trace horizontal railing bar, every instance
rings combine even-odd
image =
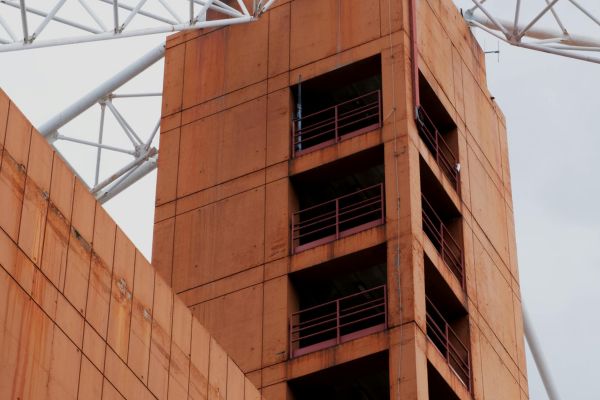
[[[298,315],[304,312],[316,309],[327,305],[334,304],[339,301],[356,297],[385,288],[387,285],[381,285],[376,287],[350,295],[346,296],[333,300],[308,308],[294,312],[292,316]]]
[[[376,90],[371,92],[370,92],[360,96],[354,98],[324,109],[301,117],[302,118],[297,118],[293,119],[293,123],[294,122],[300,121],[306,118],[309,118],[315,115],[317,115],[321,113],[335,109],[335,108],[352,102],[363,98],[369,96],[376,94],[380,92],[380,90]]]
[[[336,315],[337,313],[338,312],[334,311],[327,314],[304,321],[299,322],[293,325],[294,327],[298,327],[298,329],[303,329],[302,325],[309,324],[307,323],[312,323],[315,321]],[[291,315],[294,316],[294,314]]]
[[[339,200],[344,199],[362,192],[373,189],[373,188],[377,188],[381,187],[384,183],[379,183],[368,187],[346,195],[341,196],[336,198],[307,208],[296,212],[295,211],[294,215],[297,215],[301,213],[315,208],[328,203],[335,202],[335,200]]]

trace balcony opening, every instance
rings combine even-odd
[[[292,248],[295,253],[383,224],[385,219],[383,147],[379,146],[319,167],[290,178],[296,196],[298,211],[292,215]]]
[[[470,391],[471,383],[469,319],[467,312],[433,264],[425,254],[425,280],[427,335],[429,339],[438,349],[454,372]]]
[[[462,218],[460,213],[425,161],[420,157],[420,177],[422,197],[422,222],[423,230],[440,254],[442,259],[459,280],[464,288],[465,283],[462,232]]]
[[[303,81],[298,76],[298,83],[291,88],[293,96],[293,108],[292,151],[295,156],[331,145],[345,139],[379,128],[382,122],[381,115],[381,55],[377,55],[340,68],[309,80]]]
[[[417,125],[420,136],[427,147],[432,154],[440,168],[452,185],[460,196],[460,177],[459,172],[460,168],[458,154],[458,134],[456,125],[435,93],[423,75],[419,73],[420,106],[418,110],[417,121]]]
[[[388,353],[386,351],[331,367],[288,382],[292,400],[378,400],[390,398],[389,379]]]
[[[387,325],[386,262],[386,249],[383,245],[368,249],[343,257],[295,273],[289,276],[296,295],[297,311],[290,315],[290,354],[294,357],[333,346],[386,329]]]
[[[459,398],[452,389],[446,382],[436,369],[428,362],[427,366],[428,378],[428,384],[429,400],[459,400]]]

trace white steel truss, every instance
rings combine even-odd
[[[250,22],[268,9],[274,0],[254,0],[254,9],[248,10],[243,0],[235,0],[236,7],[229,5],[226,0],[132,0],[128,2],[121,0],[45,0],[43,9],[31,6],[32,0],[0,0],[0,52],[12,51],[69,44],[106,40],[145,35],[156,34]],[[56,24],[68,27],[73,34],[69,35],[62,33],[58,36],[47,33],[49,27]],[[64,17],[60,15],[62,9],[77,7],[86,18]],[[20,31],[16,32],[13,25],[8,23],[9,9],[13,12],[11,19],[20,19]],[[138,20],[143,19],[142,25],[133,22]],[[208,12],[212,12],[212,16],[207,19]]]
[[[502,1],[502,7],[508,7],[512,10],[510,19],[502,18],[489,8],[491,0],[472,0],[473,7],[463,12],[464,19],[471,27],[480,29],[507,43],[515,46],[557,55],[600,64],[600,55],[589,55],[595,53],[600,53],[600,29],[595,36],[576,34],[567,29],[566,15],[577,14],[580,21],[576,23],[572,23],[570,27],[581,30],[581,26],[584,24],[600,28],[600,18],[595,15],[593,11],[576,0],[562,0],[559,5],[559,0],[544,0],[533,15],[525,19],[521,0],[514,0],[514,6]],[[541,22],[543,18],[551,18],[555,27],[551,28]],[[523,5],[531,6],[532,2],[523,2]],[[563,7],[559,10],[558,5]]]
[[[0,13],[0,52],[12,51],[120,38],[247,23],[254,21],[270,8],[275,0],[255,0],[250,12],[242,0],[226,1],[216,0],[153,0],[154,8],[150,11],[146,10],[147,0],[135,0],[135,4],[128,4],[121,0],[62,0],[52,1],[51,8],[44,10],[28,6],[27,0],[0,0],[1,12],[7,7],[20,14],[21,36],[14,32],[15,21],[13,17],[12,27]],[[158,151],[152,144],[160,128],[160,116],[151,131],[144,135],[138,134],[119,109],[118,100],[126,98],[132,99],[163,96],[156,92],[130,93],[116,93],[118,89],[164,57],[165,47],[164,42],[37,128],[53,146],[60,142],[69,142],[96,149],[95,168],[92,181],[81,178],[100,202],[106,202],[156,168]],[[99,134],[95,140],[85,140],[77,136],[61,134],[60,130],[95,105],[100,108],[99,124],[96,130]],[[100,180],[100,170],[107,170],[103,163],[103,151],[127,154],[132,160],[119,168],[107,163],[112,170],[107,178]],[[78,20],[60,17],[59,12],[67,3],[79,5],[97,26],[89,26]],[[45,38],[41,35],[50,24],[62,24],[79,31],[77,35]],[[124,135],[130,144],[124,147],[106,144],[107,133]],[[110,114],[120,128],[120,132],[105,132],[105,120]],[[145,18],[145,27],[134,29],[131,23],[136,16]],[[29,17],[36,14],[38,20],[43,18],[38,25],[30,25]],[[108,6],[110,13],[101,14],[101,6]],[[182,17],[182,4],[187,14]],[[6,34],[10,39],[3,37],[2,33]],[[148,23],[156,25],[148,27]]]

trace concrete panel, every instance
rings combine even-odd
[[[231,179],[257,170],[265,167],[266,125],[266,97],[261,97],[236,107],[195,122],[182,128],[177,188],[177,195],[183,196]]]
[[[29,162],[27,170],[28,175],[43,192],[49,193],[52,171],[54,152],[53,150],[45,138],[40,135],[36,134],[31,136],[31,142],[29,152]]]
[[[262,322],[263,298],[263,285],[256,285],[221,297],[194,307],[193,313],[223,347],[244,372],[252,371],[261,368],[262,346]]]
[[[183,98],[182,105],[184,109],[196,105],[205,101],[223,94],[223,89],[225,78],[225,29],[220,29],[208,35],[204,35],[186,43],[186,51],[185,58],[184,75],[186,79],[183,89]]]
[[[79,385],[78,399],[95,400],[101,400],[102,392],[102,387],[103,377],[99,370],[95,368],[91,362],[86,357],[82,357],[81,368],[79,380],[80,384]]]
[[[475,264],[477,265],[476,275],[477,283],[477,307],[482,317],[490,326],[495,334],[514,360],[517,360],[514,316],[515,312],[512,299],[513,295],[510,283],[506,279],[498,269],[477,239],[474,243]]]
[[[116,226],[116,224],[100,204],[96,202],[96,210],[94,224],[94,232],[93,236],[94,252],[106,263],[109,272],[112,272],[114,249]]]
[[[55,207],[53,203],[49,204],[45,228],[44,243],[41,264],[41,269],[59,290],[63,291],[67,262],[67,256],[70,231],[70,227],[69,223],[63,214]]]
[[[381,35],[389,35],[390,31],[395,32],[400,30],[404,26],[408,24],[408,15],[403,15],[404,13],[405,2],[400,2],[392,0],[379,0],[379,9],[381,13],[380,21],[381,25]],[[405,14],[409,14],[407,10]]]
[[[131,319],[132,297],[135,260],[135,256],[136,252],[133,244],[120,229],[117,229],[116,234],[114,262],[108,326],[107,342],[121,359],[126,363],[128,358],[129,336]]]
[[[507,263],[509,259],[505,208],[503,197],[483,167],[480,160],[476,156],[472,150],[468,150],[471,191],[472,212],[476,222],[480,225],[489,240],[502,259]]]
[[[418,24],[419,28],[418,39],[418,47],[421,57],[420,62],[424,62],[433,74],[437,84],[439,84],[444,93],[447,98],[454,99],[454,84],[453,59],[452,51],[453,46],[442,25],[442,22],[437,18],[427,2],[418,2]],[[452,115],[451,109],[447,111]]]
[[[181,215],[176,218],[173,287],[177,292],[194,287],[263,263],[264,235],[264,188],[259,188],[204,207],[196,211]],[[218,269],[209,267],[219,265]]]
[[[231,358],[228,358],[227,377],[227,399],[244,399],[244,394],[245,390],[244,386],[245,382],[245,378],[244,374],[232,360]]]
[[[21,215],[23,197],[25,186],[25,174],[23,170],[15,160],[10,156],[5,148],[3,153],[2,164],[0,168],[0,202],[4,209],[11,210],[11,212],[6,212],[0,213],[0,226],[16,243],[18,240],[19,223]]]
[[[129,343],[128,365],[141,381],[147,384],[148,380],[148,372],[151,340],[153,303],[155,272],[152,267],[138,251],[136,251],[135,264],[135,274],[133,288],[133,299],[131,325],[131,329]]]
[[[205,400],[208,395],[209,358],[210,346],[210,336],[207,330],[199,322],[195,317],[192,321],[191,363],[190,368],[190,373],[189,396],[190,400]]]
[[[484,336],[480,336],[481,340],[481,359],[483,379],[483,392],[485,400],[518,399],[520,395],[519,385],[503,363],[502,360],[489,343]]]
[[[52,347],[52,352],[47,391],[45,398],[60,400],[77,399],[78,379],[73,379],[74,376],[78,376],[80,367],[81,357],[81,353],[73,343],[55,325]]]
[[[208,400],[223,400],[227,398],[227,369],[228,359],[227,355],[221,346],[211,337],[210,346],[209,377]]]
[[[32,291],[32,298],[44,311],[52,319],[56,319],[56,312],[58,292],[56,288],[37,267],[34,272],[34,275]]]
[[[267,99],[268,103],[267,110],[267,165],[272,165],[279,162],[286,161],[290,157],[291,137],[291,120],[290,111],[292,108],[292,102],[290,93],[287,87],[268,95]]]
[[[102,396],[102,400],[126,400],[114,387],[105,377],[104,379]]]
[[[166,400],[168,393],[168,377],[171,342],[172,312],[173,302],[173,294],[165,282],[157,276],[155,280],[153,313],[150,356],[148,379],[148,387],[159,400]]]
[[[339,46],[341,50],[345,50],[371,40],[379,38],[380,34],[380,15],[379,2],[367,2],[360,0],[346,0],[339,3]]]
[[[21,228],[19,232],[19,246],[30,258],[35,263],[39,264],[41,260],[43,246],[47,212],[48,210],[48,194],[31,179],[28,179],[26,183],[21,220],[20,224]],[[33,159],[29,166],[34,164]]]
[[[74,193],[72,217],[72,225],[79,235],[88,243],[92,243],[94,228],[94,222],[96,201],[87,188],[79,179],[76,179],[74,187]]]
[[[274,8],[268,13],[269,21],[268,56],[268,76],[271,77],[289,71],[290,47],[290,5],[286,4]]]
[[[167,284],[171,285],[172,276],[173,254],[173,241],[175,225],[175,218],[171,218],[166,220],[159,222],[154,225],[153,247],[152,263],[157,272]]]
[[[163,118],[176,112],[181,112],[184,80],[184,67],[186,46],[183,44],[177,46],[166,48],[164,68],[163,91],[162,111],[161,114]],[[161,149],[162,152],[162,144]]]
[[[55,154],[52,171],[52,176],[50,192],[50,200],[65,218],[69,221],[71,220],[72,206],[74,186],[75,177],[72,171],[61,158],[57,152]]]
[[[225,29],[226,33],[225,44],[226,45],[224,71],[225,75],[224,84],[224,94],[263,80],[267,78],[267,69],[269,34],[269,17],[267,16],[251,24],[244,24],[231,26]]]
[[[88,359],[100,370],[104,371],[104,364],[107,344],[103,340],[101,336],[93,329],[93,327],[86,322],[85,324],[84,331],[83,352]]]
[[[22,165],[27,169],[32,127],[30,123],[16,106],[11,102],[9,109],[8,120],[6,128],[6,136],[4,146],[6,150],[13,157],[17,164]]]
[[[7,95],[0,88],[0,151],[4,146],[6,134],[6,129],[10,104],[10,101]]]
[[[104,340],[106,338],[108,321],[109,307],[111,292],[111,271],[107,265],[93,252],[91,259],[91,263],[89,285],[86,308],[86,319],[101,336]]]
[[[160,150],[158,160],[158,172],[156,188],[156,205],[160,205],[176,199],[177,183],[177,171],[179,152],[179,147],[180,129],[175,129],[171,131],[160,134]]]
[[[79,313],[68,301],[62,294],[59,294],[57,298],[57,304],[56,323],[64,332],[73,343],[80,349],[83,347],[84,324],[84,319]]]
[[[287,276],[284,276],[265,282],[264,287],[263,337],[263,353],[262,360],[263,366],[270,365],[287,360],[288,340],[288,320],[290,308],[288,304],[289,284]]]
[[[271,261],[288,255],[290,250],[289,248],[290,240],[290,217],[291,213],[290,206],[291,189],[288,179],[282,179],[266,185],[265,214],[265,262]]]
[[[501,151],[497,116],[492,106],[489,98],[481,90],[472,74],[465,68],[463,71],[463,82],[465,109],[465,117],[466,127],[479,148],[485,156],[486,161],[490,164],[497,175],[502,177]]]
[[[137,378],[121,359],[109,347],[107,351],[106,361],[104,369],[105,376],[126,399],[132,399],[149,400],[154,398],[148,390]]]
[[[337,40],[339,11],[338,8],[339,1],[335,0],[323,0],[316,2],[309,0],[296,0],[291,3],[290,65],[292,69],[308,63],[325,57],[334,54],[338,46]]]
[[[81,362],[81,371],[79,374],[79,392],[78,397],[79,399],[94,400],[100,400],[102,397],[102,375],[91,362],[87,357],[82,357]]]
[[[91,249],[91,244],[87,241],[73,229],[71,229],[67,258],[67,263],[64,290],[64,294],[83,316],[85,314],[88,286],[90,275]]]

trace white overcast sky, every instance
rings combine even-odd
[[[494,54],[487,57],[489,88],[506,115],[507,121],[522,294],[563,399],[596,400],[600,398],[600,333],[600,178],[600,129],[597,118],[600,111],[600,65],[582,62],[511,47],[489,36],[478,35],[485,50],[494,50],[500,45],[500,62]],[[0,53],[0,85],[35,125],[39,125],[107,78],[161,42],[161,36],[148,37],[11,53]],[[111,214],[147,257],[151,258],[151,247],[156,174],[152,173],[136,185],[105,205]],[[160,114],[160,102],[155,99],[143,101],[123,100],[117,104],[140,135],[147,135]],[[162,84],[162,62],[160,62],[121,92],[160,91]],[[90,138],[97,134],[97,109],[89,112],[63,132]],[[94,153],[78,147],[66,146],[67,158],[91,177]],[[530,395],[533,400],[547,399],[534,366],[529,362]],[[600,38],[600,33],[570,18],[574,12],[565,8],[566,22]],[[0,5],[0,15],[13,23],[17,15]],[[113,166],[124,162],[123,157],[106,158]],[[114,144],[124,144],[122,136],[107,139]],[[508,12],[507,2],[500,2],[498,12]],[[543,0],[524,2],[539,8],[544,4]],[[470,6],[469,0],[454,0],[457,4]],[[596,8],[599,16],[598,2],[582,1]],[[109,130],[116,131],[115,121],[108,121]],[[110,167],[104,167],[103,174],[111,173]]]

